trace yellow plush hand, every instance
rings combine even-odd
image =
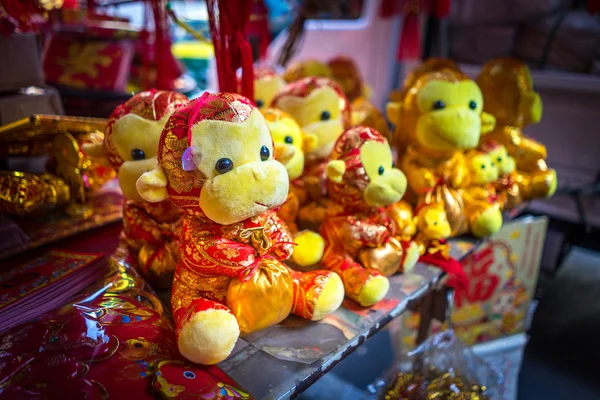
[[[168,195],[166,187],[168,182],[166,177],[161,167],[158,167],[153,170],[142,174],[135,184],[138,192],[143,199],[149,202],[159,202],[167,199]]]
[[[328,163],[327,168],[327,178],[336,183],[341,183],[343,179],[343,176],[345,172],[345,162],[342,160],[333,160]]]
[[[322,258],[325,246],[325,242],[321,235],[315,232],[307,230],[299,232],[294,236],[294,241],[296,244],[292,256],[292,260],[297,264],[304,267],[317,264]]]
[[[84,143],[82,147],[83,152],[91,159],[95,162],[104,166],[111,166],[111,165],[104,152],[103,143]]]

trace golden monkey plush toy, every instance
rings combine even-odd
[[[464,233],[470,228],[473,233],[479,236],[486,236],[497,231],[503,222],[499,208],[491,205],[477,214],[470,214],[471,210],[466,208],[456,190],[469,187],[470,181],[469,171],[463,152],[477,147],[481,133],[490,131],[493,127],[494,118],[482,111],[483,101],[481,92],[476,83],[458,71],[447,68],[414,76],[409,87],[405,87],[403,98],[388,108],[395,120],[396,126],[395,135],[400,136],[399,142],[408,143],[406,151],[401,157],[401,166],[408,178],[408,200],[415,203],[420,202],[428,203],[443,202],[454,235]]]
[[[299,181],[295,183],[298,192],[302,191],[306,193],[306,201],[301,201],[298,222],[301,228],[310,228],[316,231],[324,217],[327,206],[326,195],[325,171],[329,156],[335,142],[345,129],[349,128],[351,123],[350,104],[338,84],[329,79],[320,77],[309,77],[289,84],[281,90],[272,102],[272,107],[277,108],[291,115],[297,122],[304,133],[316,137],[316,147],[306,152],[305,169]]]
[[[415,238],[415,242],[419,245],[421,257],[420,261],[436,266],[444,270],[449,276],[446,285],[456,288],[460,286],[464,288],[468,286],[468,279],[464,271],[460,262],[450,256],[450,246],[446,239],[450,236],[452,231],[443,206],[440,203],[420,204],[416,209],[416,214],[414,218],[415,224],[418,231]]]
[[[321,227],[321,233],[326,243],[322,264],[342,277],[347,297],[364,306],[371,306],[383,298],[387,292],[389,285],[387,278],[397,272],[407,271],[413,267],[419,256],[418,246],[413,242],[404,242],[397,235],[396,227],[385,211],[385,207],[400,200],[406,189],[406,178],[400,170],[392,166],[392,154],[388,143],[379,133],[371,128],[357,127],[345,131],[336,143],[327,166],[327,174],[330,198],[332,204]]]
[[[309,60],[298,61],[291,64],[287,67],[283,74],[285,81],[289,83],[295,82],[302,79],[310,77],[321,77],[332,78],[332,73],[328,65],[320,61],[312,59],[307,59]]]
[[[306,202],[306,193],[298,188],[302,186],[298,180],[304,171],[304,152],[312,150],[316,144],[316,137],[311,134],[306,134],[301,131],[298,125],[292,117],[284,112],[273,108],[268,108],[262,112],[269,126],[274,143],[275,156],[286,168],[290,181],[290,189],[286,200],[279,210],[279,215],[286,224],[293,235],[296,246],[292,255],[292,259],[298,266],[305,267],[316,264],[321,260],[324,249],[324,242],[322,237],[316,232],[305,230],[299,232],[296,223],[299,211],[300,201]]]
[[[489,212],[488,210],[493,209],[501,210],[501,205],[493,183],[498,180],[499,174],[497,166],[490,153],[480,149],[468,151],[465,158],[469,174],[469,186],[459,191],[465,206],[465,213],[468,217],[469,228],[474,235],[480,237],[488,235],[488,230],[497,231],[501,228],[502,223],[502,219],[493,221],[498,225],[489,224],[481,232],[482,226],[476,223],[481,217],[482,213]]]
[[[271,104],[272,100],[280,89],[284,87],[286,84],[285,80],[272,69],[270,68],[263,67],[254,69],[254,100],[256,105],[261,111],[267,108]]]
[[[240,334],[248,334],[278,323],[292,313],[308,319],[317,320],[339,307],[343,298],[343,287],[339,276],[328,271],[317,271],[305,274],[289,270],[283,262],[291,256],[293,248],[292,235],[274,210],[286,200],[288,192],[288,177],[285,167],[273,158],[273,142],[264,117],[251,101],[239,95],[226,93],[205,94],[172,114],[162,133],[158,150],[158,168],[141,176],[137,183],[138,192],[148,201],[163,201],[169,198],[184,210],[180,257],[175,274],[171,299],[179,351],[189,360],[202,364],[215,364],[225,359],[231,352]]]
[[[493,184],[503,209],[511,210],[525,201],[529,201],[536,198],[544,197],[547,193],[548,183],[542,174],[535,172],[530,173],[516,170],[516,164],[514,158],[509,155],[505,147],[497,142],[491,140],[483,142],[480,147],[483,151],[487,152],[494,162],[498,170],[498,180]]]
[[[532,183],[536,187],[530,191],[535,192],[534,197],[549,197],[553,195],[556,189],[557,181],[556,171],[547,167],[545,160],[547,155],[545,146],[522,133],[525,125],[539,123],[542,113],[542,103],[539,94],[533,90],[533,82],[527,65],[518,60],[510,58],[494,59],[485,64],[477,80],[484,97],[484,110],[496,116],[496,127],[492,132],[484,136],[482,140],[493,140],[505,146],[508,152],[516,161],[516,170],[528,173]]]
[[[155,203],[148,202],[141,198],[136,189],[136,181],[144,172],[152,170],[157,166],[156,155],[160,136],[165,123],[173,112],[188,102],[187,96],[174,92],[151,89],[137,94],[123,104],[117,107],[108,120],[103,143],[85,145],[84,150],[93,157],[106,159],[118,172],[119,183],[126,200],[123,210],[123,228],[120,247],[118,253],[122,252],[129,257],[142,275],[156,289],[170,288],[178,258],[179,238],[181,231],[181,209],[168,200]]]

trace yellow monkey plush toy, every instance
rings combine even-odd
[[[542,103],[539,94],[534,91],[532,78],[527,65],[518,60],[510,58],[493,59],[485,64],[477,80],[484,97],[484,110],[496,116],[496,128],[490,133],[481,138],[486,141],[493,140],[506,147],[507,153],[515,159],[517,171],[526,172],[526,179],[532,187],[527,189],[531,194],[531,198],[552,196],[556,190],[557,184],[556,171],[547,167],[546,162],[547,153],[544,145],[529,137],[522,132],[525,125],[538,123],[541,119],[542,113]]]
[[[400,157],[401,168],[407,174],[409,189],[407,199],[415,203],[421,202],[426,203],[443,202],[454,235],[464,233],[469,229],[478,236],[486,236],[497,231],[503,222],[499,207],[490,206],[475,214],[471,214],[471,208],[467,209],[457,190],[470,186],[469,170],[463,152],[476,148],[479,142],[480,134],[491,131],[494,125],[494,118],[482,111],[483,103],[482,95],[476,83],[460,72],[450,68],[424,72],[418,76],[414,76],[398,101],[388,105],[388,112],[396,125],[397,143],[407,143],[406,151]]]
[[[231,352],[240,334],[248,334],[278,323],[292,313],[307,319],[318,320],[338,308],[343,299],[343,285],[338,275],[329,272],[306,274],[288,269],[284,262],[291,256],[293,249],[292,235],[275,210],[287,199],[289,180],[285,167],[273,158],[273,141],[264,117],[248,98],[230,93],[205,94],[178,110],[170,117],[161,135],[158,150],[158,167],[142,175],[137,182],[138,193],[148,201],[155,202],[170,199],[184,209],[179,259],[173,282],[171,301],[179,351],[189,360],[203,364],[215,364],[225,359]]]
[[[279,210],[279,214],[294,236],[294,241],[297,245],[291,259],[297,264],[303,267],[313,265],[321,260],[324,248],[323,238],[316,232],[305,230],[299,232],[296,223],[300,205],[306,203],[306,192],[302,190],[302,184],[299,180],[303,172],[305,159],[304,152],[311,151],[316,145],[316,137],[311,134],[302,132],[294,119],[283,111],[268,107],[263,113],[269,126],[274,143],[275,156],[286,168],[290,181],[290,189],[286,201]]]
[[[327,174],[331,204],[326,217],[321,227],[321,234],[325,238],[326,246],[322,264],[342,277],[347,297],[364,306],[370,306],[381,300],[388,290],[389,283],[386,277],[396,273],[410,270],[415,264],[419,256],[418,246],[413,241],[405,241],[399,236],[395,225],[386,212],[385,208],[401,199],[406,189],[406,176],[398,169],[393,167],[391,150],[386,139],[372,128],[354,127],[344,132],[336,143],[327,166]]]
[[[298,220],[300,228],[311,229],[317,232],[327,207],[325,173],[328,158],[336,141],[345,129],[349,128],[351,121],[350,104],[339,85],[330,79],[319,77],[309,77],[289,84],[281,90],[272,102],[272,107],[282,110],[292,116],[297,122],[304,133],[316,137],[316,145],[311,151],[306,151],[305,168],[300,180],[307,195],[306,205],[301,205]]]
[[[109,119],[105,131],[105,137],[102,143],[84,145],[84,150],[93,157],[106,159],[118,172],[118,180],[126,201],[123,207],[123,229],[120,240],[120,245],[115,256],[123,255],[131,261],[146,280],[156,289],[170,288],[178,258],[182,210],[168,200],[156,203],[148,202],[141,198],[136,189],[136,181],[144,172],[154,169],[157,164],[156,153],[161,132],[170,115],[189,101],[186,96],[176,92],[151,89],[137,94],[123,104],[117,107]]]
[[[278,91],[286,85],[286,81],[271,68],[262,67],[254,69],[254,101],[257,107],[262,111],[269,107],[273,99],[276,95]]]

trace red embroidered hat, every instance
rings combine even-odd
[[[105,128],[104,151],[110,163],[117,169],[124,161],[117,151],[112,135],[114,123],[120,118],[128,114],[135,114],[146,119],[157,121],[167,114],[186,104],[189,100],[186,96],[180,93],[169,91],[152,89],[136,94],[123,104],[119,105],[112,113]]]
[[[328,180],[330,198],[342,206],[355,207],[363,205],[363,192],[370,181],[360,157],[360,149],[365,142],[370,141],[376,141],[382,143],[386,143],[386,139],[375,129],[368,127],[357,126],[347,130],[339,137],[335,144],[330,156],[330,160],[344,160],[346,168],[344,174],[342,183],[336,183]]]
[[[241,123],[248,119],[252,111],[256,108],[251,101],[241,95],[230,93],[218,93],[210,94],[206,92],[200,98],[193,100],[173,113],[169,119],[161,135],[157,156],[159,164],[163,169],[168,181],[167,188],[171,201],[184,208],[199,207],[198,201],[202,187],[206,178],[201,171],[194,168],[188,171],[184,170],[182,157],[186,149],[191,145],[192,127],[203,120],[216,120],[234,123]]]

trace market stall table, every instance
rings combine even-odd
[[[437,302],[431,300],[442,283],[445,274],[438,268],[419,263],[411,272],[390,277],[390,289],[386,297],[373,308],[362,308],[347,299],[341,308],[318,323],[308,321],[292,316],[277,325],[247,336],[239,340],[231,356],[218,366],[256,399],[276,399],[294,397],[305,390],[372,336],[405,311],[419,303],[426,308],[432,308]],[[458,259],[465,257],[478,244],[477,240],[460,238],[451,240],[451,254]],[[425,331],[434,312],[430,309],[426,310],[422,309],[421,331]]]

